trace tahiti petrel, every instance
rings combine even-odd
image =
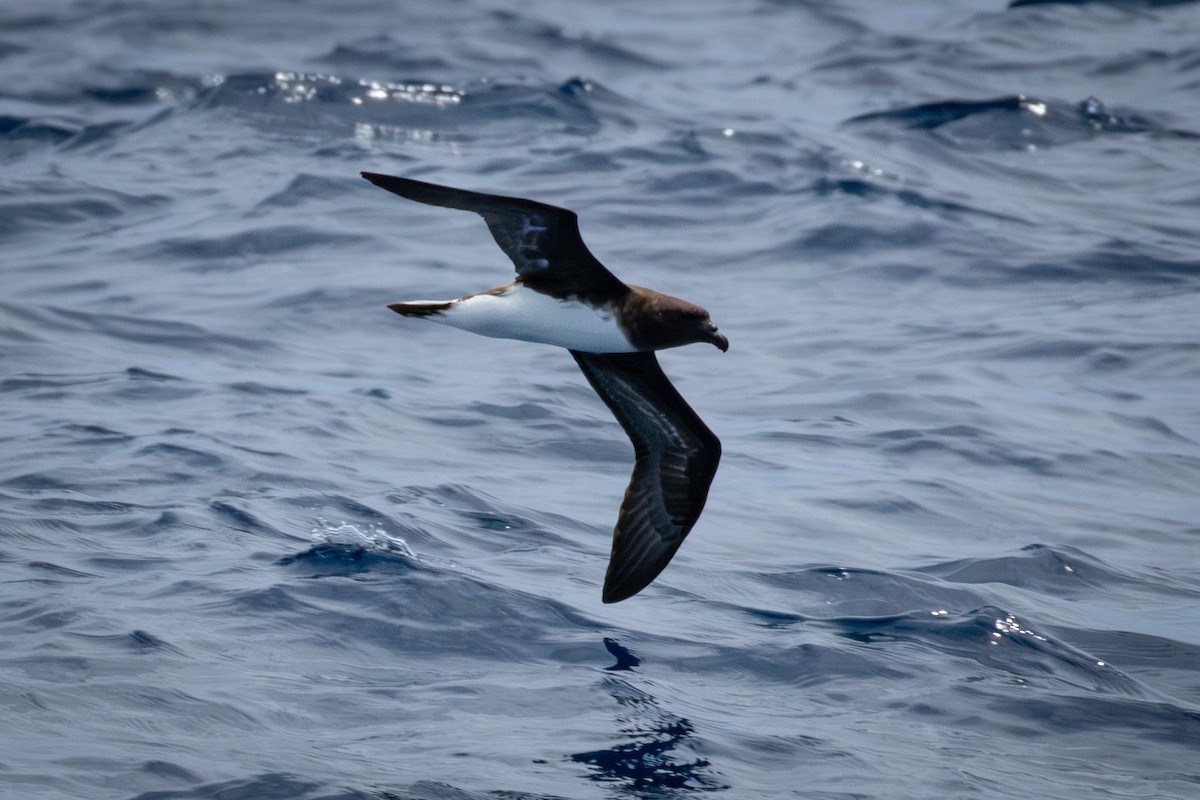
[[[619,513],[602,598],[609,603],[626,599],[646,587],[665,568],[701,514],[720,459],[720,441],[677,392],[659,367],[654,350],[707,341],[725,352],[729,346],[703,307],[619,280],[594,257],[582,241],[575,212],[534,201],[473,192],[409,179],[364,172],[363,177],[380,187],[416,202],[475,212],[484,218],[497,244],[514,263],[517,274],[514,283],[454,300],[397,302],[388,307],[401,315],[422,318],[488,336],[550,344],[568,348],[592,386],[633,441],[636,464]]]

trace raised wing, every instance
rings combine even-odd
[[[612,553],[603,590],[603,601],[609,603],[626,599],[646,587],[665,568],[697,520],[703,508],[720,459],[721,443],[665,377],[653,352],[601,354],[570,351],[590,383],[632,440],[635,451],[635,465],[615,527]]]
[[[421,203],[474,212],[483,217],[497,244],[512,261],[521,280],[531,288],[561,299],[576,298],[596,302],[607,300],[627,290],[624,284],[605,268],[588,250],[579,233],[576,213],[568,210],[530,200],[473,192],[405,178],[365,172],[361,175],[374,184],[398,195]]]

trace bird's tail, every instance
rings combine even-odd
[[[410,301],[392,303],[387,307],[395,312],[404,316],[419,317],[438,316],[453,305],[456,301]]]

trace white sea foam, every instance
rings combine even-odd
[[[376,552],[415,558],[416,555],[404,539],[388,533],[379,525],[360,526],[349,522],[335,522],[321,517],[311,532],[312,538],[319,544],[359,547]]]

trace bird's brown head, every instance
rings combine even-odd
[[[622,322],[628,328],[631,340],[643,349],[656,350],[696,343],[706,342],[714,345],[724,352],[728,350],[729,344],[727,337],[718,333],[718,329],[704,308],[680,299],[630,285],[631,294],[626,303],[626,311]]]

